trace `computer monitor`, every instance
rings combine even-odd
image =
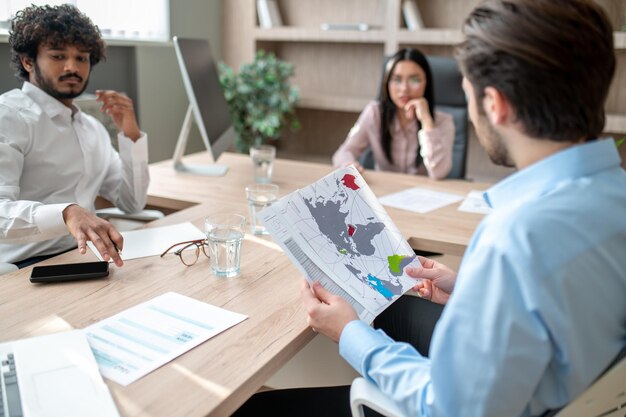
[[[181,130],[173,157],[175,170],[211,176],[222,176],[228,171],[228,166],[214,164],[220,155],[234,143],[235,133],[233,128],[228,105],[226,101],[220,84],[218,72],[210,51],[208,40],[179,38],[175,36],[173,41],[185,88],[190,103]],[[212,165],[197,165],[183,164],[183,158],[193,117],[196,123],[204,143],[212,159]]]

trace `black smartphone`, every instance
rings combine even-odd
[[[63,264],[44,266],[37,266],[33,268],[30,279],[31,283],[43,283],[68,281],[106,277],[109,273],[109,263],[104,261],[97,262],[79,263],[67,264]]]

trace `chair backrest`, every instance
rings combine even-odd
[[[11,272],[15,271],[19,268],[15,265],[10,263],[0,262],[0,275],[2,275]]]
[[[611,367],[576,399],[569,404],[556,414],[556,417],[622,417],[626,416],[626,360],[623,349],[621,354],[621,358],[616,364]]]
[[[559,411],[549,411],[543,414],[542,417],[554,416],[559,417],[626,417],[626,348],[624,348],[604,373],[576,399]],[[377,386],[361,377],[354,380],[351,386],[350,399],[352,417],[364,417],[364,407],[368,407],[385,416],[398,417],[404,417],[404,413],[399,408],[391,399],[381,392]]]
[[[468,115],[466,98],[462,88],[462,77],[455,59],[450,57],[428,56],[427,58],[432,72],[435,96],[436,109],[449,114],[453,117],[455,128],[455,137],[453,146],[452,169],[446,178],[453,178],[464,179],[466,174],[466,165],[468,142]],[[373,169],[375,165],[372,151],[368,148],[359,159],[360,164],[366,168]]]
[[[466,174],[466,167],[468,136],[468,115],[466,98],[462,86],[462,77],[456,59],[449,57],[427,56],[433,78],[436,110],[438,110],[452,115],[455,127],[455,137],[453,146],[452,165],[452,169],[446,178],[465,178]]]

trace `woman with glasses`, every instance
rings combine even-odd
[[[357,160],[366,150],[371,149],[374,161],[374,168],[378,170],[425,175],[435,179],[442,179],[450,172],[452,165],[452,147],[455,133],[452,116],[446,113],[435,111],[433,85],[431,71],[425,56],[417,49],[407,48],[399,51],[389,58],[386,62],[377,100],[370,102],[363,111],[345,141],[333,155],[333,166],[343,167],[354,163],[361,172],[363,169]]]

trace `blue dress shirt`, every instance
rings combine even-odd
[[[348,324],[341,335],[340,354],[359,372],[397,402],[408,415],[457,417],[486,416],[537,416],[550,409],[560,408],[572,400],[597,378],[626,343],[626,173],[620,166],[620,160],[613,139],[594,141],[570,147],[532,165],[500,182],[485,193],[485,199],[495,210],[481,222],[471,241],[462,262],[454,291],[434,331],[429,358],[424,358],[409,345],[393,341],[382,332],[356,320]]]

